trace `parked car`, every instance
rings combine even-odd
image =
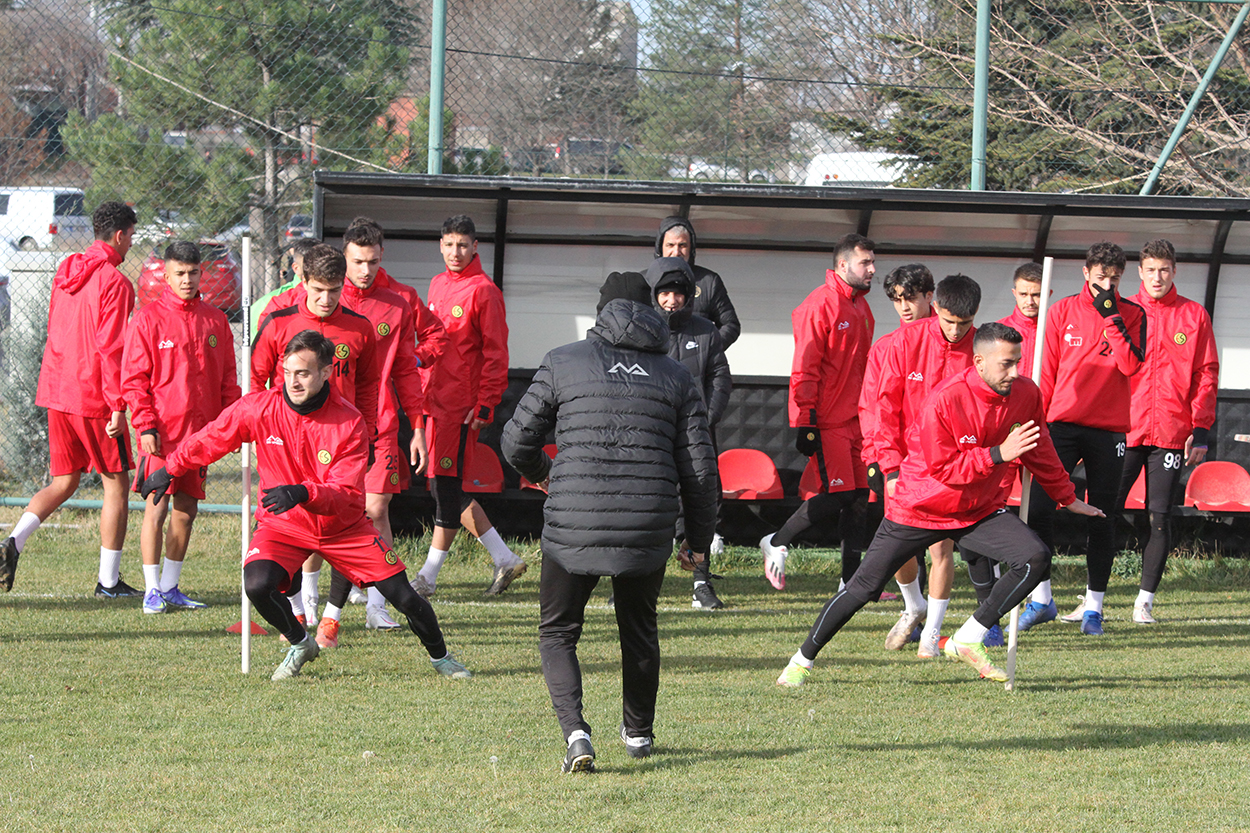
[[[180,211],[160,209],[155,212],[155,218],[149,222],[142,222],[136,229],[134,237],[136,242],[151,242],[163,245],[176,239],[187,239],[194,228],[194,224],[183,216]]]
[[[541,147],[519,148],[508,151],[505,155],[505,160],[512,174],[520,176],[530,175],[535,176],[556,171],[557,145],[547,145]]]
[[[762,169],[751,169],[745,179],[740,168],[712,163],[700,158],[689,158],[684,166],[675,166],[668,171],[671,178],[704,181],[731,182],[748,182],[756,184],[776,183],[776,178],[770,173]]]
[[[302,214],[295,214],[289,220],[284,229],[284,236],[289,241],[299,238],[311,238],[315,236],[314,229],[313,216]]]
[[[199,240],[198,245],[202,256],[200,293],[202,300],[225,312],[231,320],[238,320],[241,314],[242,278],[239,264],[230,248],[219,240]],[[166,285],[164,273],[164,248],[166,244],[162,242],[156,245],[143,263],[138,281],[137,304],[141,307],[159,298]]]
[[[93,237],[91,218],[86,214],[82,190],[74,188],[40,187],[0,187],[0,240],[8,241],[24,251],[53,248],[71,250],[83,248],[88,245]]]
[[[906,163],[912,158],[891,153],[868,151],[817,154],[810,162],[804,184],[808,186],[869,187],[890,187],[904,175]]]

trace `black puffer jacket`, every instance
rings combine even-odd
[[[718,494],[717,467],[701,395],[688,371],[665,354],[669,330],[653,309],[619,298],[606,305],[586,339],[548,352],[502,435],[501,445],[506,460],[521,474],[537,483],[551,475],[549,494],[544,507],[543,552],[570,573],[593,575],[644,575],[659,570],[673,552],[673,528],[679,513],[684,513],[687,537],[694,551],[706,553],[714,532]],[[553,464],[543,450],[547,435],[554,428],[558,453]]]
[[[691,244],[689,261],[696,283],[693,312],[711,321],[718,329],[726,349],[737,340],[741,332],[740,322],[722,279],[719,274],[696,264],[697,240],[694,228],[688,220],[677,216],[669,216],[662,221],[656,239],[654,253],[656,258],[663,257],[662,244],[664,236],[672,227],[683,226],[689,233]]]
[[[716,427],[728,405],[732,386],[732,379],[721,338],[714,324],[707,319],[692,312],[689,300],[692,296],[694,277],[689,265],[681,258],[656,258],[646,275],[654,308],[661,316],[666,318],[672,337],[667,354],[682,363],[700,384],[708,412],[709,426]],[[670,312],[663,309],[658,302],[658,290],[662,286],[679,291],[687,297],[687,303],[682,309]]]

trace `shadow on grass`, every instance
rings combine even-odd
[[[1046,737],[1023,736],[986,738],[981,740],[970,740],[964,737],[929,742],[897,743],[843,744],[842,749],[867,752],[919,752],[954,748],[962,752],[975,751],[997,752],[1004,750],[1043,751],[1063,751],[1075,749],[1121,749],[1154,746],[1173,746],[1183,743],[1202,745],[1250,740],[1250,724],[1240,723],[1222,724],[1208,723],[1168,724],[1164,726],[1152,727],[1106,724],[1073,724],[1070,734]]]
[[[678,767],[686,768],[694,764],[746,759],[763,760],[776,760],[809,753],[810,749],[802,747],[784,747],[772,749],[719,747],[715,749],[702,749],[690,747],[667,748],[657,741],[654,754],[645,760],[619,765],[605,765],[601,757],[597,759],[595,775],[634,775],[651,771],[659,771]]]

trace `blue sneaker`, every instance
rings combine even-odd
[[[161,614],[167,612],[167,603],[160,591],[155,588],[146,592],[143,603],[142,609],[145,614]]]
[[[983,638],[982,643],[985,647],[1003,647],[1005,643],[1004,635],[1001,626],[996,624],[986,634]]]
[[[1083,615],[1081,625],[1081,632],[1085,635],[1093,635],[1100,636],[1104,634],[1102,626],[1103,617],[1100,612],[1086,610]]]
[[[162,592],[162,596],[169,605],[191,609],[202,609],[207,607],[207,604],[190,598],[180,591],[179,587],[176,585],[171,590]]]
[[[1024,632],[1036,625],[1055,620],[1057,616],[1057,608],[1053,599],[1045,605],[1034,601],[1029,601],[1018,620],[1018,632]]]

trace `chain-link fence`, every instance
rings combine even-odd
[[[0,0],[0,267],[5,385],[0,386],[0,494],[14,500],[44,483],[47,467],[44,415],[33,405],[52,273],[63,254],[89,241],[83,216],[106,198],[132,202],[140,216],[136,244],[121,269],[135,280],[140,305],[160,293],[160,251],[171,238],[203,240],[216,294],[209,300],[239,317],[239,238],[249,233],[256,244],[255,293],[278,285],[286,244],[310,228],[312,170],[427,171],[430,5],[400,0]],[[448,8],[443,168],[446,173],[962,188],[970,181],[976,0],[461,0]],[[1227,3],[995,0],[991,19],[986,188],[1134,193],[1140,188],[1239,9]],[[1250,59],[1246,35],[1237,37],[1155,189],[1156,193],[1244,196],[1250,129]],[[210,492],[209,502],[233,500],[228,492]]]

